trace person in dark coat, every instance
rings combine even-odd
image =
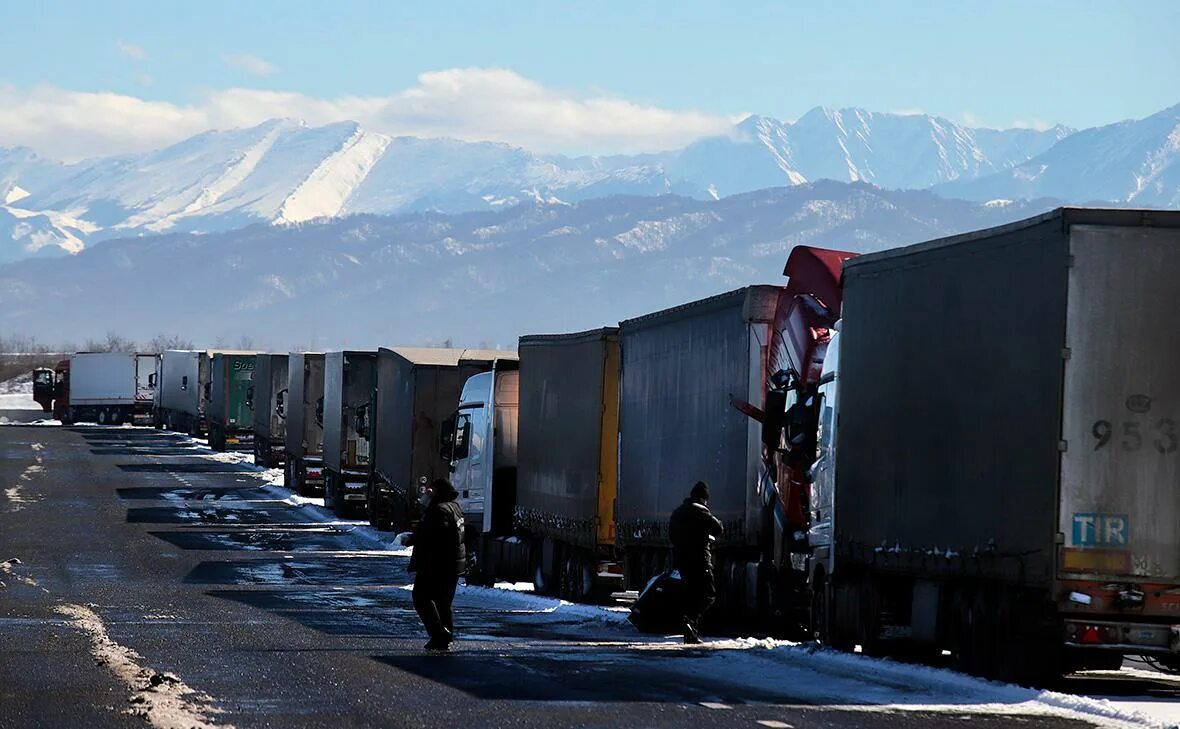
[[[688,498],[672,512],[669,523],[669,535],[673,550],[673,566],[680,574],[684,590],[684,643],[697,644],[701,642],[698,631],[701,618],[717,598],[714,580],[713,545],[723,532],[722,523],[711,514],[708,506],[709,496],[709,486],[703,481],[695,484]]]
[[[466,559],[464,540],[464,515],[456,500],[458,493],[447,479],[437,479],[431,484],[429,502],[409,542],[413,547],[409,568],[415,575],[413,591],[413,603],[431,639],[424,648],[431,651],[447,651],[454,638],[452,605],[459,576],[465,571]]]

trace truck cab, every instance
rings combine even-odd
[[[819,411],[817,457],[810,471],[812,519],[808,533],[808,542],[814,558],[813,568],[821,565],[830,574],[832,567],[830,548],[832,540],[836,476],[836,431],[838,423],[839,334],[837,330],[829,342],[818,387],[818,404]]]
[[[46,368],[38,368],[33,371],[33,398],[42,408],[44,412],[48,413],[52,411],[54,395],[54,373],[52,369]]]
[[[444,429],[442,447],[451,464],[452,482],[459,494],[458,502],[467,518],[469,544],[481,535],[511,531],[515,507],[519,374],[516,361],[500,360],[495,363],[493,370],[470,377],[464,385],[458,407]]]

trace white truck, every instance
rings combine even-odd
[[[155,369],[154,355],[138,355],[134,353],[112,352],[108,353],[78,353],[70,356],[62,389],[66,403],[63,422],[70,423],[87,421],[103,424],[119,424],[150,418]],[[138,371],[143,368],[142,378]]]
[[[444,429],[444,451],[449,451],[453,484],[459,493],[458,501],[466,517],[468,543],[475,547],[484,535],[511,533],[515,504],[519,386],[518,360],[512,354],[494,362],[492,370],[469,377],[463,388],[457,410]]]

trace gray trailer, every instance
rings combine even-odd
[[[484,583],[493,579],[532,580],[537,593],[556,595],[580,602],[621,588],[622,564],[616,559],[615,506],[617,491],[619,340],[617,327],[570,334],[524,336],[519,340],[518,437],[514,502],[500,503],[505,493],[493,494],[493,528],[485,531],[479,561]],[[511,529],[495,528],[496,522],[504,523],[504,511]]]
[[[323,419],[324,353],[291,353],[289,357],[288,376],[287,416],[285,438],[286,446],[285,487],[306,495],[321,492],[323,487]]]
[[[1124,654],[1151,654],[1180,668],[1180,354],[1180,317],[1180,212],[1066,209],[1010,225],[857,258],[845,264],[843,314],[838,343],[838,419],[824,419],[834,432],[835,503],[816,502],[835,535],[814,559],[818,627],[831,643],[877,653],[896,641],[930,650],[951,649],[963,671],[1013,680],[1034,680],[1076,666],[1119,666]]]
[[[205,351],[181,350],[168,350],[161,354],[158,382],[159,394],[159,410],[156,416],[157,422],[166,429],[183,432],[195,436],[204,434],[206,427],[204,390],[209,376],[210,356]]]
[[[370,428],[376,384],[377,352],[344,351],[325,354],[323,450],[325,506],[341,515],[366,514],[367,488],[370,466]]]
[[[698,480],[711,486],[710,508],[725,526],[716,551],[719,594],[740,604],[756,606],[755,596],[767,577],[758,573],[765,545],[773,541],[773,522],[759,489],[761,462],[761,426],[734,406],[734,399],[761,404],[766,377],[766,345],[783,288],[775,286],[751,286],[621,323],[620,439],[617,520],[618,544],[624,553],[626,582],[631,589],[639,589],[668,566],[668,518]]]
[[[400,348],[378,350],[376,402],[372,437],[373,455],[367,503],[370,522],[379,529],[407,530],[418,517],[420,491],[435,478],[450,476],[449,452],[445,452],[441,440],[449,416],[453,415],[465,382],[473,375],[490,370],[494,361],[506,353],[492,351],[436,348]]]
[[[253,423],[255,464],[268,468],[275,468],[285,464],[285,437],[288,385],[288,354],[258,354],[256,360],[253,398],[254,408],[254,418]]]

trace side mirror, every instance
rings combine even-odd
[[[276,414],[282,419],[285,419],[285,398],[288,391],[287,389],[283,389],[276,394],[275,409]]]
[[[367,439],[370,437],[370,416],[369,418],[370,406],[368,403],[357,408],[355,412],[355,429],[358,435]]]
[[[761,438],[763,443],[768,449],[777,450],[780,446],[786,411],[787,391],[775,389],[767,392],[765,398],[765,405],[762,426]]]
[[[316,401],[315,414],[315,419],[318,426],[323,427],[324,419],[324,398],[322,397]]]
[[[439,438],[439,453],[440,459],[447,462],[451,461],[453,450],[453,446],[457,413],[452,413],[443,423],[440,429]]]
[[[254,396],[255,394],[253,386],[250,386],[247,390],[245,401],[246,407],[251,410],[254,410]]]
[[[181,383],[181,391],[187,391],[189,382],[188,376],[183,376]]]
[[[147,386],[152,389],[156,388],[157,382],[157,373],[149,374]]]

